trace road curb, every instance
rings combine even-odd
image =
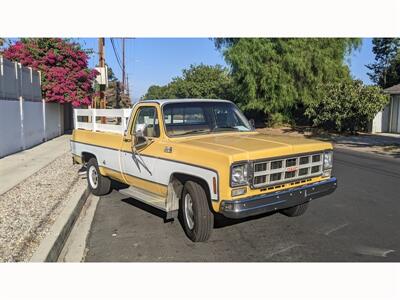
[[[31,257],[30,262],[56,262],[69,235],[90,193],[86,184],[82,187],[79,187],[72,195],[66,206],[56,220],[45,239],[41,242],[39,247]]]

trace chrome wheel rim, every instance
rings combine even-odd
[[[192,230],[194,227],[194,219],[193,208],[193,204],[192,199],[189,193],[187,193],[184,198],[185,206],[184,213],[186,222],[190,230]]]
[[[88,174],[89,181],[92,188],[95,189],[97,188],[98,184],[98,174],[96,169],[95,166],[90,166]]]

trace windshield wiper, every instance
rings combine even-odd
[[[217,131],[221,131],[230,130],[239,131],[239,129],[235,127],[231,126],[219,126],[221,127],[216,127],[212,130],[213,132]]]
[[[203,129],[199,130],[193,130],[185,132],[180,134],[176,134],[175,136],[179,136],[191,134],[205,132],[210,132],[210,131],[206,129]]]

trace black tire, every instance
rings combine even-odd
[[[202,242],[206,241],[210,238],[212,231],[214,223],[214,216],[210,209],[205,191],[201,185],[193,181],[187,181],[184,186],[181,197],[180,202],[180,208],[179,212],[182,225],[186,234],[191,241],[196,242]],[[187,220],[185,212],[186,208],[186,203],[185,198],[188,193],[190,197],[192,205],[192,219],[194,223],[191,227]]]
[[[99,169],[97,161],[95,158],[91,158],[87,164],[87,179],[89,188],[92,194],[93,194],[97,196],[101,196],[105,195],[109,193],[111,189],[111,180],[107,177],[101,175]],[[97,185],[94,184],[94,180],[90,179],[91,173],[92,172],[94,172],[93,169],[94,168],[97,174]]]
[[[310,202],[305,202],[305,203],[292,207],[281,210],[280,212],[285,215],[289,217],[295,217],[303,215],[306,211],[308,207],[309,203]]]

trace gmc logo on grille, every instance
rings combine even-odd
[[[289,167],[285,170],[288,172],[296,171],[297,169],[297,167],[293,166],[295,167]]]

